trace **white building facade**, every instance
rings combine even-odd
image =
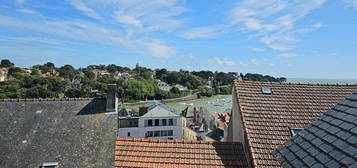
[[[0,68],[0,82],[5,81],[7,77],[8,70],[5,68]]]
[[[172,87],[168,84],[165,82],[159,81],[157,84],[159,89],[162,90],[166,91],[170,91]]]
[[[172,112],[168,108],[164,107],[165,105],[160,104],[155,107],[151,109],[143,115],[138,117],[119,117],[119,123],[118,136],[121,137],[129,137],[127,136],[139,138],[158,139],[183,139],[183,128],[186,124],[186,119],[183,117]]]

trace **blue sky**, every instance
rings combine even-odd
[[[26,67],[50,61],[59,66],[66,64],[82,67],[92,64],[115,64],[123,66],[133,67],[136,63],[152,68],[165,68],[173,70],[183,69],[192,70],[210,70],[259,73],[277,76],[317,78],[357,78],[356,64],[357,60],[357,0],[208,0],[66,0],[1,0],[0,5],[0,58],[7,58],[13,60],[16,65]]]

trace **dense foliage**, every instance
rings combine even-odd
[[[61,67],[56,67],[55,64],[49,62],[42,65],[36,65],[28,69],[17,67],[9,60],[1,60],[0,68],[5,68],[8,70],[6,82],[0,82],[0,98],[44,98],[49,97],[53,98],[72,97],[104,97],[107,90],[107,84],[114,83],[118,84],[118,96],[131,100],[160,99],[173,98],[180,97],[196,93],[200,96],[211,96],[217,94],[230,94],[232,90],[231,84],[234,79],[240,78],[244,80],[279,82],[284,82],[286,78],[276,78],[265,75],[247,73],[238,75],[236,72],[227,72],[195,71],[191,72],[186,70],[172,71],[165,69],[156,69],[154,70],[137,65],[134,69],[118,66],[113,64],[107,65],[91,65],[85,68],[81,68],[77,69],[70,65],[65,65]],[[173,87],[168,91],[160,90],[157,84],[159,80],[169,84]],[[178,84],[189,89],[187,90],[180,89],[174,86]]]

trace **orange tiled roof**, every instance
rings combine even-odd
[[[238,81],[234,81],[234,86],[237,97],[238,105],[242,115],[245,132],[249,148],[250,155],[254,167],[279,167],[279,164],[271,153],[276,148],[291,138],[291,133],[290,128],[304,128],[315,120],[321,115],[333,107],[338,103],[357,89],[357,85],[342,85],[300,84],[278,83],[256,82]],[[273,94],[262,94],[262,88],[271,88]]]
[[[118,168],[175,168],[179,167],[182,168],[189,168],[193,167],[202,168],[221,168],[225,167],[236,168],[248,168],[241,143],[234,142],[211,142],[203,141],[181,140],[163,140],[147,139],[123,137],[118,137],[116,141],[115,154],[115,167]]]

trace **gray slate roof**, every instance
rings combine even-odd
[[[0,168],[11,168],[15,167],[24,168],[26,167],[37,168],[43,163],[48,162],[59,162],[59,167],[72,168],[85,167],[85,168],[108,167],[112,167],[114,162],[114,151],[117,123],[117,115],[108,115],[104,113],[100,113],[105,107],[102,100],[82,100],[60,101],[42,101],[0,102]]]
[[[357,93],[355,92],[337,105],[332,109],[321,116],[321,117],[284,144],[274,151],[273,154],[284,167],[329,167],[333,168],[342,167],[350,167],[357,168]]]

